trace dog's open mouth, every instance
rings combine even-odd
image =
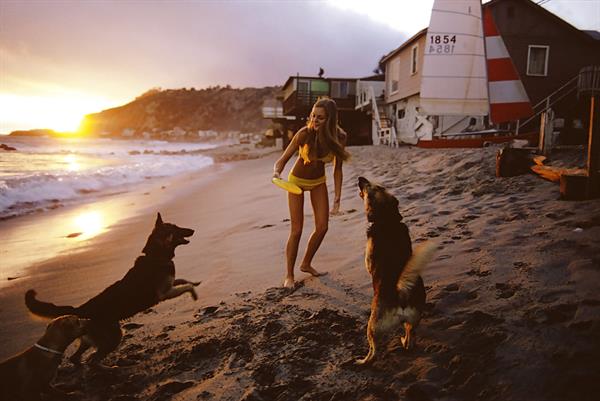
[[[190,237],[194,234],[194,230],[190,229],[185,229],[187,230],[181,230],[181,231],[179,234],[181,235],[177,237],[177,244],[179,245],[184,244],[188,244],[191,242],[185,237]]]

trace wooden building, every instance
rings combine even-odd
[[[295,132],[305,125],[313,105],[319,97],[324,96],[330,97],[337,103],[339,124],[348,134],[348,145],[363,145],[371,143],[371,118],[365,113],[355,109],[356,101],[356,87],[358,78],[330,78],[299,76],[290,76],[283,86],[282,91],[282,105],[283,115],[293,117],[293,120],[286,120],[287,127]]]

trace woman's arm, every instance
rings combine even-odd
[[[285,150],[279,159],[275,162],[273,170],[273,177],[280,178],[280,175],[289,160],[299,148],[299,137],[304,134],[305,129],[303,127],[295,134]]]
[[[333,174],[334,180],[334,196],[333,205],[331,210],[331,214],[337,214],[339,213],[341,197],[341,193],[343,178],[343,173],[342,166],[343,162],[340,158],[336,157],[334,163],[334,170]],[[339,134],[340,143],[345,147],[347,135],[342,129]]]

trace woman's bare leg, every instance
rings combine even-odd
[[[283,286],[287,288],[294,288],[294,267],[297,256],[299,244],[302,232],[304,214],[303,216],[304,193],[297,195],[288,193],[288,203],[290,214],[291,228],[290,233],[286,247],[286,253],[287,271]]]
[[[324,183],[315,188],[310,192],[315,221],[315,229],[312,234],[311,234],[303,260],[300,266],[300,270],[313,275],[314,276],[320,276],[326,274],[317,271],[311,266],[312,260],[322,241],[328,229],[329,213],[329,207],[327,187]]]

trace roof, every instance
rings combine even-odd
[[[529,0],[512,0],[515,1],[519,1],[523,4],[543,13],[560,25],[567,29],[569,29],[579,34],[582,39],[588,41],[596,39],[593,35],[589,34],[584,31],[580,30],[567,22],[555,14],[544,8],[533,1]],[[491,0],[483,5],[483,7],[493,7],[506,0]]]
[[[333,81],[355,81],[359,79],[360,78],[351,78],[333,77],[303,76],[298,75],[294,76],[290,76],[286,81],[283,86],[284,89],[293,79],[312,79],[316,80]]]
[[[581,35],[584,40],[600,40],[600,32],[596,31],[583,31],[578,29],[543,7],[530,0],[515,0],[520,1],[530,7],[534,8],[552,18],[556,22],[562,25],[566,28],[574,31]],[[423,35],[427,33],[427,28],[424,28],[406,41],[402,45],[381,58],[380,63],[384,63],[417,40]],[[483,7],[493,7],[506,0],[491,0],[484,4]]]
[[[583,32],[584,32],[596,40],[600,40],[600,32],[593,30],[583,30]]]
[[[385,75],[383,74],[378,74],[369,76],[366,77],[358,78],[360,81],[385,81]]]
[[[421,37],[427,33],[427,28],[424,28],[418,32],[406,41],[399,47],[386,55],[380,60],[380,63],[384,63],[388,60],[413,43]]]

